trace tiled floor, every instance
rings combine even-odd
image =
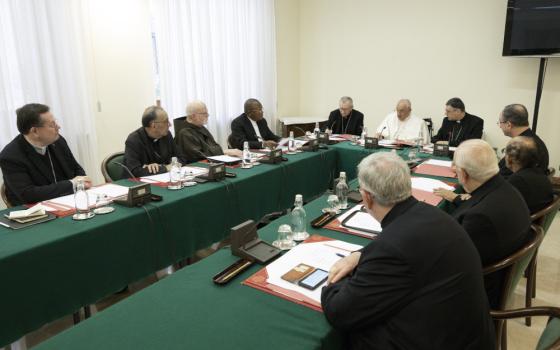
[[[560,306],[560,218],[555,219],[539,251],[537,277],[537,289],[536,298],[532,304],[537,305]],[[547,320],[545,317],[534,317],[532,327],[526,327],[523,319],[508,321],[508,349],[516,350],[534,349]],[[72,326],[72,317],[69,316],[51,323],[28,335],[26,340],[29,348],[51,337]],[[156,282],[155,276],[151,276],[130,286],[127,292],[110,296],[96,305],[97,312],[102,312],[102,310]],[[523,279],[517,288],[513,307],[524,307],[525,279]]]

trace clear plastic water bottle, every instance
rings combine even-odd
[[[172,159],[169,174],[170,180],[168,185],[168,189],[173,190],[177,190],[182,188],[181,174],[181,170],[182,166],[179,162],[177,158],[178,157],[172,157]]]
[[[368,135],[367,132],[367,127],[364,126],[361,134],[360,141],[363,144],[365,144],[365,139]]]
[[[296,152],[296,147],[295,142],[294,135],[293,131],[290,131],[288,143],[288,154],[295,154]]]
[[[74,196],[75,202],[75,207],[76,213],[73,215],[73,219],[78,220],[83,220],[88,219],[94,216],[94,213],[90,210],[88,193],[86,192],[85,187],[84,181],[80,179],[81,180],[77,180],[75,192]]]
[[[306,212],[303,206],[303,199],[301,194],[297,194],[295,197],[294,208],[291,213],[291,224],[293,235],[293,239],[296,241],[302,241],[310,237],[306,230],[307,228],[307,223]]]
[[[318,139],[320,131],[319,124],[319,122],[316,122],[315,127],[313,131],[313,132],[315,139]]]
[[[340,172],[339,180],[336,186],[336,194],[339,200],[339,204],[341,209],[346,209],[348,208],[348,204],[347,199],[349,189],[347,184],[346,181],[346,173],[344,172]]]
[[[251,158],[251,154],[249,150],[249,146],[247,141],[245,141],[243,145],[242,160],[242,168],[250,168],[252,167]]]

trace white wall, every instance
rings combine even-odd
[[[124,150],[124,141],[129,133],[141,126],[141,116],[146,107],[155,103],[155,90],[153,78],[153,53],[151,43],[151,35],[149,5],[149,0],[121,0],[117,1],[103,0],[90,0],[90,17],[92,37],[92,51],[94,59],[96,92],[92,97],[96,106],[101,107],[96,112],[96,125],[99,157],[102,159],[111,153]]]
[[[349,95],[354,98],[355,108],[364,112],[368,129],[372,130],[393,107],[399,98],[411,98],[415,115],[423,117],[432,117],[439,127],[443,114],[445,100],[455,96],[462,97],[468,111],[485,119],[485,131],[488,141],[500,149],[507,141],[496,124],[499,113],[506,104],[517,102],[525,104],[532,114],[538,70],[538,58],[503,58],[501,54],[507,0],[473,0],[469,1],[447,0],[414,1],[394,0],[300,0],[298,8],[289,1],[277,0],[277,22],[278,50],[291,50],[291,52],[278,52],[278,69],[287,70],[286,65],[296,65],[294,57],[299,57],[299,67],[291,69],[299,73],[299,79],[278,79],[278,91],[299,91],[299,111],[288,111],[305,115],[328,115],[329,111],[336,108],[340,96]],[[549,63],[539,117],[538,133],[547,144],[551,155],[551,164],[557,167],[560,162],[560,141],[556,135],[560,128],[560,59],[552,58]],[[279,116],[291,115],[286,112],[293,105],[291,100],[278,98]],[[289,37],[295,37],[294,28],[299,28],[299,47],[283,45]],[[299,19],[299,25],[290,25],[288,19]]]

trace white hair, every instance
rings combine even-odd
[[[353,108],[353,101],[351,97],[347,96],[343,96],[342,98],[341,96],[339,103],[341,104],[345,104],[349,103]]]
[[[478,139],[473,139],[462,142],[454,153],[454,162],[455,166],[462,169],[473,179],[480,182],[485,182],[499,172],[498,161],[496,154],[490,145],[485,141]]]
[[[201,109],[206,108],[206,106],[202,101],[198,100],[195,100],[188,103],[186,109],[186,113],[187,117],[191,116],[196,113],[200,111]]]
[[[410,171],[408,166],[399,156],[392,152],[377,152],[363,159],[358,166],[358,176],[361,187],[372,194],[378,204],[387,207],[403,201],[411,196],[411,184]]]
[[[411,101],[408,99],[400,99],[397,104],[397,109],[400,104],[405,104],[410,110],[411,108]]]

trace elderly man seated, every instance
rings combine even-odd
[[[539,166],[539,162],[538,147],[534,138],[522,136],[517,136],[510,140],[506,148],[505,157],[504,157],[507,168],[511,170],[513,174],[508,177],[508,181],[521,193],[531,213],[534,213],[546,207],[553,199],[553,188],[549,179]]]
[[[208,122],[209,114],[206,105],[200,101],[193,101],[188,104],[186,108],[187,117],[184,126],[175,137],[175,141],[177,146],[178,152],[182,154],[189,162],[192,162],[205,159],[210,156],[225,155],[241,157],[242,153],[239,149],[229,149],[223,150],[221,146],[217,143],[212,135],[205,126]]]
[[[376,239],[362,249],[338,261],[329,272],[328,285],[322,291],[322,307],[327,320],[337,329],[345,333],[347,342],[344,349],[495,349],[494,332],[484,291],[480,259],[475,247],[462,227],[448,215],[439,209],[416,200],[411,194],[411,180],[407,164],[394,153],[375,153],[362,160],[359,166],[358,175],[365,210],[382,224],[382,232]]]
[[[430,142],[430,135],[425,121],[418,117],[412,114],[411,102],[407,99],[402,99],[398,101],[395,111],[386,116],[377,129],[378,137],[394,140],[400,140],[413,141],[419,138],[424,145]]]
[[[483,266],[499,261],[519,249],[527,241],[530,225],[529,210],[522,196],[511,184],[500,175],[496,154],[489,144],[482,140],[465,140],[455,151],[453,163],[460,183],[469,196],[467,200],[462,200],[460,196],[450,195],[444,191],[436,190],[436,194],[453,201],[457,206],[452,215],[463,227],[469,235],[478,250]],[[492,309],[498,306],[500,292],[504,277],[503,270],[485,276],[485,286]]]

